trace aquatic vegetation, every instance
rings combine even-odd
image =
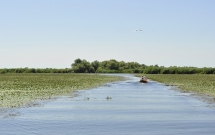
[[[0,77],[0,107],[17,107],[25,105],[27,103],[37,100],[42,100],[49,99],[53,96],[56,96],[68,94],[75,90],[86,89],[97,87],[104,84],[108,82],[117,81],[121,79],[121,77],[115,76],[111,76],[95,74],[1,74]]]
[[[184,74],[149,74],[145,75],[150,79],[153,80],[164,83],[164,84],[172,86],[177,86],[181,89],[185,91],[190,91],[202,94],[204,94],[215,97],[215,75],[198,74],[194,74],[190,75]],[[138,77],[142,76],[141,74],[137,74]]]

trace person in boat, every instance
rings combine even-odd
[[[140,82],[147,82],[147,78],[145,76],[141,76]]]

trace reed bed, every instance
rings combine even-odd
[[[178,86],[180,89],[185,91],[186,92],[193,92],[210,96],[215,97],[215,75],[197,74],[190,74],[192,75],[184,74],[146,74],[145,76],[150,79],[156,81],[163,83],[166,85],[174,86]],[[139,77],[143,75],[139,74],[135,76],[137,76]]]
[[[121,77],[93,74],[0,74],[0,108],[8,108],[19,107],[36,100],[44,100],[49,99],[53,96],[65,95],[66,94],[70,93],[75,90],[87,89],[100,86],[105,83],[115,81],[121,80],[122,78]]]

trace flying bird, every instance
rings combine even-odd
[[[143,31],[140,29],[136,29],[136,31]]]

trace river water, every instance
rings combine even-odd
[[[193,97],[188,93],[182,93],[174,90],[170,87],[157,82],[151,81],[148,83],[139,83],[137,78],[131,75],[122,75],[130,78],[129,80],[107,84],[101,87],[88,90],[82,90],[75,92],[76,97],[68,96],[59,97],[54,100],[41,102],[37,105],[36,103],[31,107],[7,110],[1,110],[0,123],[0,135],[81,135],[85,134],[90,135],[169,135],[180,135],[184,134],[189,135],[215,135],[215,108],[209,104]]]

